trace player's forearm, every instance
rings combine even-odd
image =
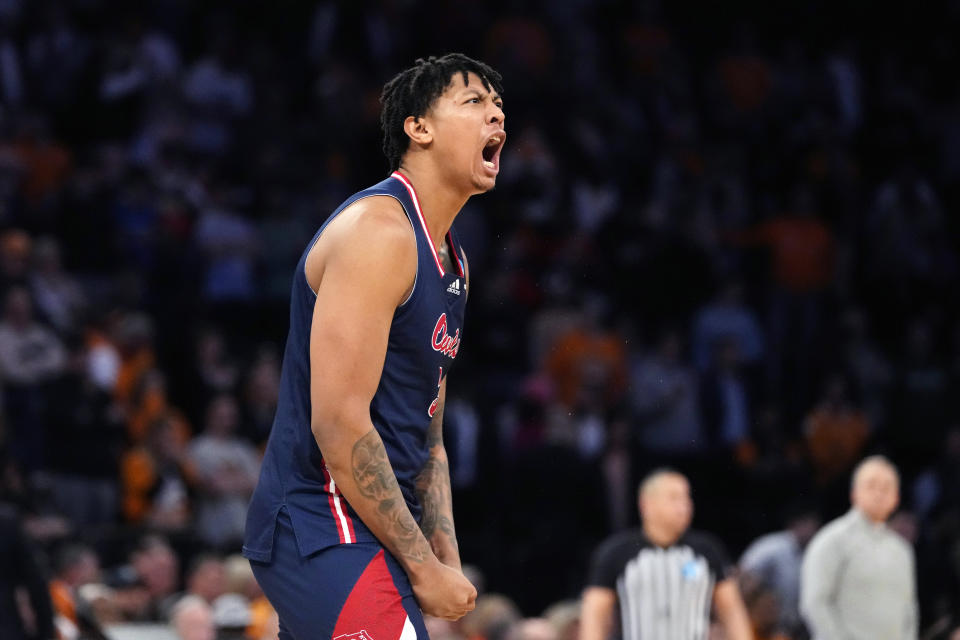
[[[419,566],[437,560],[428,543],[409,510],[403,497],[393,469],[380,436],[371,425],[369,430],[346,447],[327,447],[318,439],[327,467],[347,501],[363,522],[388,550],[393,554],[409,573],[415,573]]]
[[[440,561],[447,565],[460,569],[461,565],[452,512],[452,496],[447,455],[442,444],[435,444],[432,448],[427,462],[417,479],[417,494],[423,510],[420,528]]]

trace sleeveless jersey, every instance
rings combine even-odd
[[[290,325],[283,361],[277,412],[267,444],[259,479],[248,510],[243,553],[248,559],[270,561],[277,516],[282,507],[288,511],[300,553],[304,556],[332,545],[376,540],[352,509],[329,474],[311,429],[310,368],[310,329],[316,296],[305,278],[306,256],[328,224],[345,208],[360,199],[373,196],[391,196],[401,203],[416,235],[418,265],[412,293],[394,312],[381,379],[370,406],[372,422],[382,439],[403,496],[418,523],[422,511],[414,490],[415,480],[428,459],[427,431],[436,408],[440,381],[448,371],[458,353],[462,332],[466,293],[461,251],[451,230],[447,237],[456,272],[446,272],[441,265],[412,184],[396,171],[389,178],[348,198],[321,226],[301,256],[294,275],[291,298]],[[343,358],[345,354],[333,352],[320,357]]]

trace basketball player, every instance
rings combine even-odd
[[[279,405],[250,507],[243,550],[264,592],[279,613],[282,639],[338,638],[368,640],[427,639],[421,612],[455,621],[474,607],[476,591],[462,573],[453,521],[447,459],[441,437],[446,375],[459,351],[468,286],[467,263],[451,226],[468,198],[494,188],[505,138],[500,75],[488,66],[458,53],[419,61],[386,84],[381,97],[384,150],[394,172],[386,180],[347,199],[320,228],[307,247],[294,274],[289,335],[284,356]]]
[[[707,534],[688,530],[692,518],[693,508],[688,481],[681,473],[667,469],[653,471],[642,483],[639,490],[639,505],[642,518],[642,529],[616,534],[602,544],[595,554],[588,587],[584,590],[580,640],[606,640],[615,626],[615,612],[619,607],[620,637],[627,640],[707,640],[712,610],[716,613],[728,640],[750,640],[753,636],[748,616],[740,595],[732,565],[719,542]]]

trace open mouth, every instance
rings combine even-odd
[[[490,136],[487,140],[482,150],[482,158],[484,167],[494,172],[498,171],[499,167],[499,158],[500,152],[505,141],[505,134],[501,131]]]

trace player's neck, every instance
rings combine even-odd
[[[397,170],[410,181],[414,188],[425,220],[436,249],[439,250],[455,218],[470,196],[450,186],[438,171],[433,171],[410,161]]]

